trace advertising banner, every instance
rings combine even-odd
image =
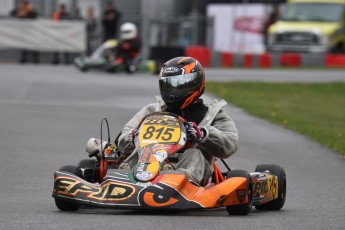
[[[34,20],[16,19],[2,19],[0,22],[0,49],[14,49],[12,48],[25,49],[39,51],[83,52],[86,50],[86,26],[84,21],[60,21],[56,22],[51,20],[43,19]]]
[[[213,50],[221,52],[246,53],[262,53],[264,49],[262,30],[263,28],[265,16],[265,8],[263,4],[212,4],[207,6],[207,17],[214,17],[213,46]]]
[[[7,16],[8,16],[11,10],[13,10],[14,6],[14,0],[0,0],[0,17]]]

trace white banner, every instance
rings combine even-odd
[[[3,16],[8,16],[11,11],[12,9],[13,11],[14,5],[14,0],[0,0],[0,17]]]
[[[29,20],[31,19],[2,19],[0,22],[0,49],[12,49],[14,48],[41,51],[84,52],[86,49],[86,26],[84,21],[63,21],[63,20],[56,22],[51,20],[43,19]]]
[[[213,36],[214,40],[214,45],[213,49],[220,52],[249,53],[260,53],[264,52],[262,31],[265,15],[265,9],[263,4],[212,4],[207,6],[207,17],[214,17],[214,32]]]

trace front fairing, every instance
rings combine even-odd
[[[136,144],[139,157],[138,163],[135,169],[135,178],[140,181],[149,181],[154,179],[159,173],[163,164],[169,157],[171,155],[183,148],[186,143],[186,130],[181,120],[176,116],[164,113],[156,113],[146,117],[142,122],[139,129],[138,135],[136,139]]]
[[[246,190],[247,182],[245,178],[231,178],[215,186],[207,187],[200,187],[190,183],[188,179],[184,173],[178,170],[161,172],[152,182],[144,182],[138,181],[133,177],[134,170],[122,170],[114,169],[108,171],[104,181],[100,184],[89,183],[82,179],[76,176],[66,172],[55,172],[53,197],[88,206],[94,206],[106,208],[131,209],[151,210],[155,209],[172,210],[184,210],[202,208],[213,208],[231,205],[242,204],[248,202],[248,199],[242,200],[238,198],[237,191]]]

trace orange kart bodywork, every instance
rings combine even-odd
[[[64,172],[55,172],[53,197],[79,203],[84,205],[130,209],[166,209],[183,210],[201,208],[214,208],[248,203],[247,186],[247,179],[242,177],[229,178],[218,184],[202,187],[195,185],[189,181],[183,172],[173,171],[163,171],[152,182],[144,183],[136,181],[133,176],[133,171],[127,170],[109,170],[102,184],[96,184],[90,183],[74,175]]]
[[[53,195],[56,204],[59,209],[65,211],[78,210],[80,205],[129,209],[158,209],[181,210],[226,207],[229,214],[244,215],[249,213],[253,205],[258,209],[278,210],[284,205],[286,186],[285,172],[280,166],[268,165],[259,165],[253,173],[242,170],[231,170],[227,166],[228,171],[222,174],[215,161],[213,167],[214,174],[207,185],[198,185],[188,180],[184,169],[175,168],[171,163],[174,159],[174,155],[184,148],[187,142],[186,131],[183,118],[165,113],[154,113],[147,116],[140,124],[139,132],[135,139],[136,152],[132,152],[138,155],[138,162],[132,169],[119,169],[113,165],[118,160],[108,156],[107,148],[97,162],[93,162],[91,168],[81,168],[66,166],[55,172]],[[91,170],[92,179],[85,177],[85,172]],[[167,170],[163,166],[168,164],[173,170]],[[225,161],[221,160],[226,165]]]

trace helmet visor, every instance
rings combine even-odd
[[[182,100],[189,96],[191,94],[196,91],[199,91],[202,86],[203,82],[203,76],[204,78],[202,71],[197,71],[199,72],[193,72],[193,73],[174,76],[160,77],[159,82],[160,92],[163,99],[166,103],[172,103],[176,102],[177,103]]]

